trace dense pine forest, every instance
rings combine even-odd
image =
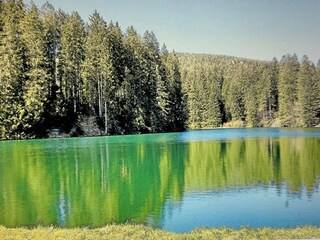
[[[279,62],[275,58],[271,61],[261,61],[244,59],[233,57],[199,54],[179,54],[179,59],[181,66],[181,71],[183,91],[187,96],[188,122],[188,128],[194,129],[218,127],[222,126],[231,127],[306,127],[319,126],[320,120],[320,60],[317,67],[304,55],[300,61],[295,54],[283,56]]]
[[[33,4],[26,6],[22,0],[6,0],[0,2],[0,32],[1,36],[0,49],[0,132],[1,139],[39,137],[46,136],[49,129],[57,129],[72,136],[81,135],[142,133],[172,131],[180,131],[185,129],[186,117],[185,111],[186,107],[185,98],[182,92],[179,64],[176,54],[168,52],[165,46],[160,49],[159,44],[153,32],[146,31],[143,36],[139,35],[133,27],[129,27],[124,33],[116,23],[106,23],[98,12],[94,12],[90,17],[89,22],[85,23],[77,12],[67,13],[61,10],[55,10],[53,6],[48,3],[40,8]]]
[[[180,131],[188,128],[192,129],[217,127],[294,126],[317,126],[320,122],[320,64],[316,67],[305,55],[300,61],[296,55],[286,55],[278,62],[275,58],[271,61],[258,61],[225,56],[173,53],[169,53],[165,45],[160,47],[154,32],[146,31],[141,37],[132,26],[123,31],[116,22],[107,23],[96,10],[90,17],[86,24],[77,12],[67,13],[61,10],[57,10],[49,3],[39,7],[32,3],[28,6],[21,0],[0,0],[0,139],[11,139],[37,137],[47,137],[53,129],[72,136],[83,135],[100,135]]]

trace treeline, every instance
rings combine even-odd
[[[242,127],[254,127],[259,126],[266,127],[273,126],[296,127],[310,127],[319,125],[320,121],[320,61],[317,67],[304,55],[300,62],[296,55],[286,55],[278,62],[275,58],[271,61],[257,61],[232,57],[198,54],[179,54],[179,59],[181,66],[181,70],[183,90],[187,94],[188,120],[188,127],[192,129],[217,127],[221,126]]]
[[[123,33],[117,23],[106,23],[97,11],[92,14],[87,24],[83,21],[77,12],[67,13],[61,10],[55,10],[53,6],[47,3],[39,9],[33,2],[29,7],[25,5],[22,0],[0,0],[0,138],[22,138],[45,135],[47,129],[58,128],[68,133],[72,127],[77,126],[79,132],[82,119],[92,117],[103,134],[141,133],[171,131],[180,131],[185,128],[186,116],[185,111],[186,107],[185,98],[182,92],[179,63],[175,53],[169,53],[164,45],[160,51],[159,44],[153,32],[146,31],[142,37],[131,27]]]
[[[0,139],[46,136],[48,129],[61,129],[64,133],[81,134],[92,131],[94,127],[99,130],[99,134],[145,133],[183,130],[186,126],[192,129],[225,126],[251,127],[258,126],[317,126],[320,122],[320,65],[316,66],[305,56],[300,61],[296,55],[286,55],[278,62],[275,58],[271,61],[257,61],[223,56],[169,53],[164,45],[161,49],[154,33],[146,31],[142,37],[131,26],[124,33],[116,22],[106,23],[97,11],[91,15],[88,23],[84,22],[77,12],[67,13],[61,10],[55,10],[53,6],[47,3],[39,9],[36,5],[26,6],[22,0],[0,0]]]

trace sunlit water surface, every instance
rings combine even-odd
[[[51,139],[22,141],[0,141],[0,225],[12,226],[58,225],[64,227],[88,226],[97,227],[110,223],[140,223],[178,232],[184,232],[200,227],[216,227],[227,226],[237,228],[242,226],[259,227],[292,227],[300,225],[320,225],[320,197],[319,190],[320,168],[320,129],[301,129],[276,128],[272,129],[226,129],[191,131],[179,133],[85,138]]]

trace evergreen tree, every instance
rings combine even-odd
[[[263,70],[262,76],[261,79],[261,87],[259,90],[260,94],[259,99],[260,99],[259,104],[259,113],[261,120],[266,119],[271,122],[273,118],[274,119],[275,114],[278,110],[278,73],[279,75],[278,67],[278,63],[276,59],[274,58],[271,62],[266,64]]]
[[[61,93],[58,82],[58,69],[60,45],[61,22],[59,20],[58,15],[53,6],[47,2],[42,6],[40,11],[43,24],[44,33],[45,39],[45,43],[47,63],[48,75],[48,99],[47,103],[45,107],[45,118],[47,121],[46,125],[53,126],[59,123],[59,121],[57,122],[59,116],[63,116],[65,113],[62,106],[63,100]]]
[[[158,61],[157,74],[157,81],[156,85],[157,85],[156,99],[158,107],[158,111],[159,127],[160,131],[168,131],[168,130],[170,126],[170,107],[171,103],[170,99],[169,72],[166,63],[168,61],[169,53],[165,45],[163,45],[160,56],[161,58],[159,62]]]
[[[105,99],[109,99],[103,103],[105,103],[104,107],[107,111],[111,113],[109,115],[114,133],[122,133],[128,131],[124,123],[126,120],[124,109],[125,101],[126,85],[124,81],[125,77],[126,58],[126,54],[124,45],[123,34],[117,22],[115,25],[111,22],[107,29],[107,51],[109,55],[108,63],[106,63],[108,67],[109,73],[106,80],[106,84],[104,91]],[[106,114],[104,119],[105,125],[105,129],[107,129],[107,118]]]
[[[166,60],[167,64],[167,69],[169,80],[169,84],[168,88],[169,90],[169,94],[167,103],[169,108],[169,131],[181,131],[186,128],[187,116],[187,109],[186,98],[183,92],[181,78],[179,60],[174,52],[168,55]],[[166,96],[163,97],[164,101],[166,100]],[[166,82],[163,83],[166,84]]]
[[[296,104],[297,100],[297,80],[299,69],[299,63],[298,59],[296,55],[290,56],[292,55],[288,55],[283,57],[280,63],[279,70],[279,83],[278,87],[279,91],[279,111],[278,113],[282,126],[291,127],[296,125],[297,113],[297,108]]]
[[[319,106],[319,98],[320,98],[319,94],[318,81],[316,77],[316,72],[314,64],[310,62],[307,56],[304,56],[301,64],[298,76],[297,83],[297,98],[299,110],[299,121],[298,126],[309,127],[314,126],[319,123],[319,119],[317,113]]]
[[[63,82],[61,86],[64,94],[64,96],[73,112],[75,114],[79,111],[80,103],[81,105],[83,84],[81,76],[81,68],[84,58],[85,35],[84,24],[81,18],[77,12],[73,12],[68,20],[62,25],[61,34],[61,57],[63,62],[62,77]]]
[[[24,108],[25,112],[24,117],[24,129],[32,128],[36,124],[43,120],[42,115],[44,111],[44,107],[48,97],[48,80],[46,51],[44,31],[42,22],[39,16],[38,8],[33,3],[21,22],[21,39],[24,45],[25,49],[26,67],[25,71],[26,75],[26,79],[23,90]],[[38,128],[32,130],[43,130]]]
[[[242,78],[242,81],[244,85],[244,101],[246,126],[251,127],[256,127],[258,124],[258,101],[257,90],[259,82],[259,77],[258,79],[259,74],[257,74],[257,67],[258,69],[257,65],[255,68],[248,68],[244,70]]]
[[[222,122],[220,108],[220,90],[219,86],[216,81],[210,81],[209,84],[208,88],[209,92],[208,103],[208,107],[206,115],[206,127],[211,128],[218,127],[220,126]]]
[[[140,37],[137,33],[135,29],[131,25],[127,30],[125,37],[125,43],[127,55],[127,69],[125,79],[126,84],[127,88],[126,93],[126,107],[131,130],[133,132],[140,133],[147,132],[150,130],[147,124],[147,96],[146,87],[147,89],[146,81],[148,72],[144,68],[146,64],[144,52],[144,47]]]
[[[146,103],[145,108],[147,117],[145,120],[148,131],[152,132],[156,132],[160,130],[160,126],[159,115],[160,115],[157,103],[157,84],[159,64],[160,57],[159,53],[159,44],[153,32],[146,31],[143,37],[143,59],[142,66],[144,73],[145,77],[145,83],[144,85],[146,97]]]
[[[115,103],[114,95],[118,89],[116,77],[111,74],[114,72],[110,50],[110,32],[108,32],[107,25],[97,11],[90,18],[89,31],[87,41],[85,55],[85,60],[83,64],[82,75],[84,79],[85,89],[85,94],[86,98],[93,110],[93,113],[98,115],[101,121],[104,115],[105,128],[104,133],[108,134],[109,125],[115,127],[115,114],[112,110]]]
[[[57,116],[53,119],[57,119],[59,121],[55,121],[59,124],[66,125],[62,123],[68,122],[72,125],[74,121],[73,104],[69,101],[73,99],[67,99],[66,95],[65,78],[64,80],[65,72],[64,74],[65,68],[65,60],[61,45],[61,41],[62,29],[65,24],[69,21],[70,15],[60,9],[55,12],[57,24],[58,37],[57,42],[56,63],[55,67],[56,77],[56,99],[54,104],[53,102],[55,110],[52,112]],[[71,126],[62,126],[67,130]],[[69,121],[65,121],[66,118]]]
[[[268,90],[268,102],[267,102],[269,113],[278,111],[278,74],[279,76],[278,62],[276,58],[273,58],[273,59],[270,65],[270,76],[269,81],[266,82],[270,83],[268,85],[269,92]]]
[[[0,134],[1,138],[18,138],[23,137],[23,118],[25,110],[24,111],[23,94],[23,86],[25,75],[24,50],[21,38],[20,22],[22,17],[25,13],[25,8],[22,1],[7,0],[9,1],[2,3],[1,20],[2,18],[2,29],[0,41],[0,121]]]
[[[200,124],[200,128],[206,128],[207,120],[207,113],[209,109],[208,103],[209,95],[210,95],[209,88],[209,81],[207,73],[206,75],[206,70],[203,66],[197,76],[198,78],[197,82],[200,83],[197,89],[198,89],[198,96],[199,102],[202,104],[199,104],[199,115],[198,119]]]
[[[199,98],[200,94],[200,90],[202,82],[198,79],[200,79],[199,73],[195,70],[197,69],[191,69],[189,73],[188,72],[188,77],[190,78],[186,84],[187,85],[188,85],[186,90],[187,94],[187,108],[189,113],[188,120],[188,127],[192,129],[196,129],[201,128],[201,113],[202,103]]]
[[[210,87],[209,85],[210,93],[209,97],[210,105],[210,111],[208,115],[209,126],[210,128],[214,127],[218,127],[222,125],[223,121],[224,112],[223,105],[222,92],[223,82],[223,78],[217,69],[213,69],[207,74],[210,74],[211,78]]]
[[[243,66],[240,65],[236,70],[235,68],[235,75],[231,80],[229,86],[226,90],[227,94],[225,94],[226,104],[227,109],[228,107],[228,112],[230,112],[231,117],[232,121],[244,121],[245,119],[245,107],[243,89],[244,91],[243,80]]]

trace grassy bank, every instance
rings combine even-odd
[[[0,227],[0,239],[4,240],[19,239],[28,239],[37,240],[44,239],[48,240],[67,239],[73,240],[82,239],[90,240],[91,239],[97,240],[98,239],[309,239],[320,238],[320,228],[312,227],[300,227],[292,229],[282,229],[262,228],[258,229],[248,228],[241,228],[240,230],[236,230],[228,228],[210,229],[201,229],[195,230],[189,233],[180,234],[168,232],[148,227],[137,225],[110,225],[105,227],[96,229],[82,228],[67,229],[51,227],[38,227],[33,229],[19,228],[12,228]]]

